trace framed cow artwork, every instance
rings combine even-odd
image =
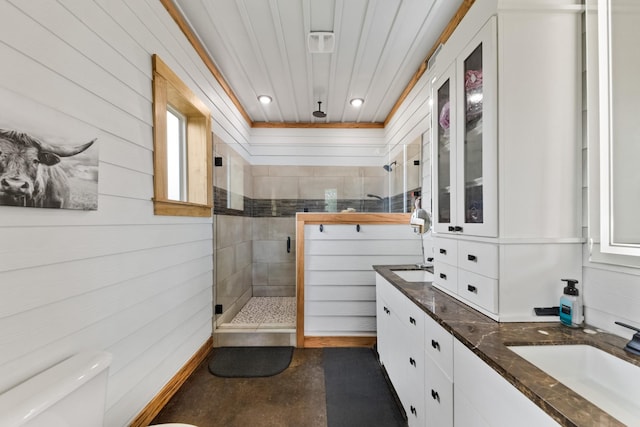
[[[69,143],[51,142],[38,136],[15,130],[0,128],[0,205],[28,207],[88,210],[97,210],[98,190],[98,149],[96,139],[85,141],[69,141]]]

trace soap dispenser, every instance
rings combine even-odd
[[[579,291],[576,286],[579,281],[572,279],[560,279],[568,283],[564,290],[563,294],[560,300],[559,315],[561,323],[567,326],[576,328],[581,326],[583,321],[583,316],[582,303]]]

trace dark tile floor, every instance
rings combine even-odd
[[[208,371],[208,360],[202,363],[158,415],[151,424],[178,422],[190,424],[200,427],[325,427],[327,423],[322,349],[295,349],[290,366],[282,373],[272,377],[260,378],[222,378],[211,375]]]

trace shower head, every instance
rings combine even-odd
[[[318,110],[314,111],[313,111],[312,115],[317,118],[324,118],[326,117],[326,113],[321,110],[321,103],[323,102],[318,101]]]
[[[392,171],[392,165],[398,164],[396,163],[398,162],[394,161],[393,162],[387,165],[384,165],[383,167],[385,171],[390,172]]]
[[[373,194],[367,194],[367,197],[375,198],[379,200],[383,200],[383,198],[377,195]]]

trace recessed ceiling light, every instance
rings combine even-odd
[[[365,101],[361,98],[355,98],[350,100],[350,104],[355,107],[360,107],[364,102]]]
[[[269,104],[272,102],[272,98],[270,96],[264,95],[260,95],[259,97],[258,95],[258,100],[263,104]]]

